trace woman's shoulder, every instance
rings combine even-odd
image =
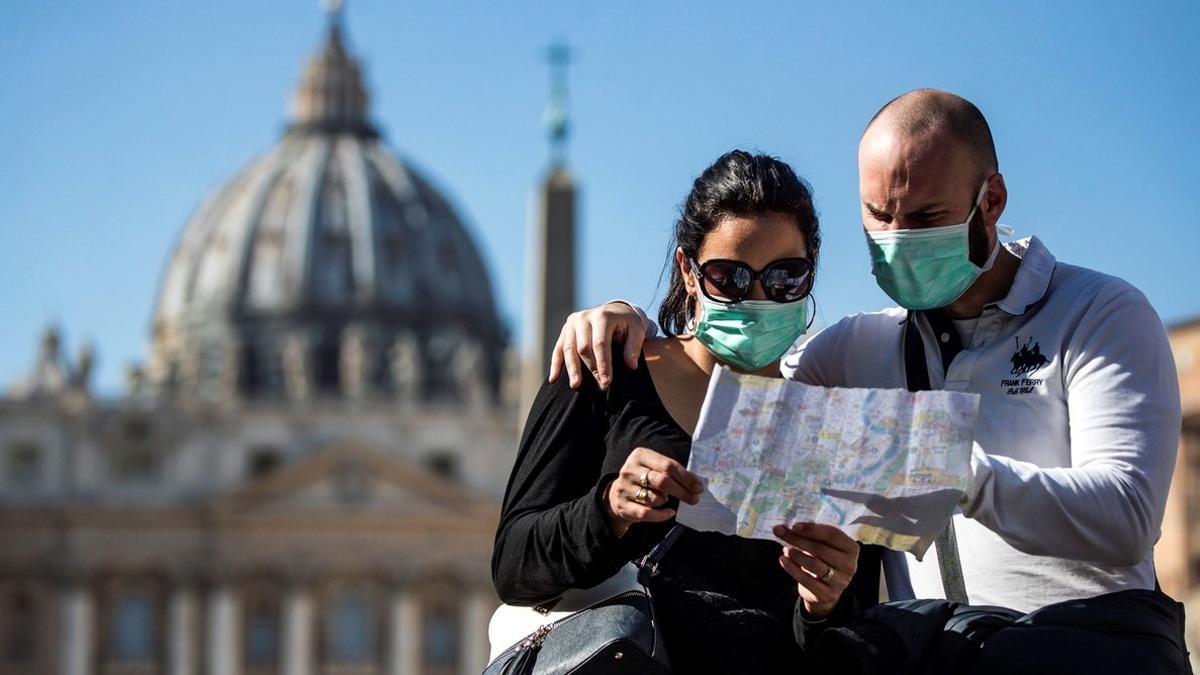
[[[646,378],[677,378],[690,375],[694,375],[697,371],[697,365],[687,353],[682,340],[677,337],[663,337],[646,340],[639,363],[639,367]]]
[[[569,375],[565,368],[554,381],[543,380],[532,407],[539,408],[598,404],[602,405],[613,398],[615,392],[621,397],[625,397],[643,388],[649,381],[645,359],[642,353],[638,354],[637,368],[630,368],[625,362],[621,347],[618,343],[610,356],[611,382],[607,388],[601,389],[592,371],[585,364],[580,369],[578,386],[572,388]]]
[[[612,350],[609,356],[609,361],[612,373],[612,382],[614,386],[620,384],[626,385],[637,382],[644,378],[647,374],[646,365],[647,360],[653,352],[655,343],[660,342],[662,338],[649,338],[643,345],[636,358],[636,366],[632,367],[627,363],[625,354],[622,345],[618,343],[613,345]]]
[[[697,386],[706,388],[707,378],[687,354],[682,343],[677,337],[649,339],[644,345],[638,360],[638,369],[632,370],[624,363],[619,365],[620,373],[615,373],[613,391],[629,398],[657,401],[665,405],[667,400],[662,396],[675,397],[682,390],[687,392]]]
[[[651,371],[651,361],[656,372],[669,372],[676,367],[682,353],[675,338],[653,338],[646,341],[637,356],[635,368],[627,364],[621,344],[615,344],[609,358],[611,378],[608,388],[601,389],[590,369],[585,366],[580,371],[580,385],[576,388],[570,387],[568,374],[564,371],[554,382],[544,382],[538,396],[544,404],[553,401],[560,403],[587,401],[611,405],[632,399],[641,399],[649,395],[657,395]]]
[[[611,391],[636,395],[655,391],[654,378],[673,372],[679,365],[681,356],[685,358],[679,345],[678,339],[671,337],[655,337],[646,340],[637,356],[636,368],[631,368],[625,359],[625,355],[618,344],[614,349],[611,362],[613,374]]]
[[[659,336],[645,340],[640,357],[640,364],[649,361],[660,362],[672,365],[687,357],[683,350],[682,343],[678,337],[669,337]]]

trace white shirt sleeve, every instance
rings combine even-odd
[[[885,310],[880,312],[862,313],[845,317],[823,328],[786,353],[780,363],[782,377],[809,385],[829,387],[888,387],[901,386],[891,379],[904,377],[897,365],[900,357],[898,337],[902,329],[901,322],[905,313],[897,310]]]
[[[839,362],[834,352],[835,335],[837,324],[817,333],[787,352],[780,362],[780,371],[783,378],[816,386],[826,386],[830,379],[823,366]]]
[[[1049,468],[985,453],[976,444],[971,462],[975,477],[964,514],[981,522],[1019,551],[1117,566],[1132,566],[1144,560],[1157,540],[1174,465],[1181,425],[1180,401],[1174,362],[1162,322],[1141,293],[1131,288],[1086,313],[1064,352],[1064,382],[1070,419],[1070,466]]]
[[[625,304],[631,308],[639,315],[642,320],[645,331],[645,339],[655,338],[658,334],[658,327],[656,323],[650,319],[644,310],[638,305],[633,302],[618,298],[607,302],[617,302]]]

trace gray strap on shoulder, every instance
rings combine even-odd
[[[946,526],[934,541],[945,597],[949,601],[965,604],[969,604],[957,545],[953,517],[947,521]]]

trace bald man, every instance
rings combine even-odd
[[[981,396],[969,491],[933,554],[920,561],[890,551],[884,562],[889,599],[936,599],[886,605],[860,621],[879,620],[859,633],[832,631],[821,639],[835,659],[860,659],[863,673],[884,662],[884,672],[900,672],[898,665],[944,671],[1073,672],[1084,652],[1102,672],[1177,672],[1187,668],[1182,636],[1182,608],[1157,590],[1153,558],[1182,424],[1174,363],[1161,320],[1140,291],[1118,278],[1059,262],[1035,236],[1004,244],[999,220],[1009,198],[987,122],[973,103],[947,92],[923,89],[894,98],[871,119],[861,138],[858,155],[862,220],[875,280],[899,307],[845,317],[812,337],[782,361],[783,376],[816,386],[936,389],[972,392]],[[611,340],[624,340],[624,358],[634,369],[643,339],[657,330],[640,309],[616,302],[571,315],[555,348],[551,380],[564,368],[575,387],[587,368],[603,388],[610,380]],[[812,642],[816,626],[801,619],[798,638]]]

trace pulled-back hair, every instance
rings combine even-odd
[[[763,154],[752,154],[740,149],[723,154],[695,180],[674,229],[673,242],[667,264],[672,269],[669,287],[659,309],[658,321],[662,331],[669,336],[685,333],[696,309],[674,257],[675,248],[682,249],[684,256],[695,259],[708,233],[712,231],[723,216],[749,217],[772,212],[779,212],[793,217],[806,242],[809,259],[816,265],[820,246],[819,220],[814,208],[810,186],[783,161]]]

